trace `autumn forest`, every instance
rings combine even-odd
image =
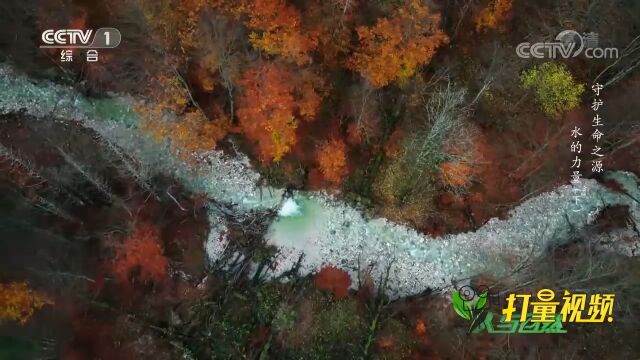
[[[632,335],[639,329],[640,254],[640,118],[640,1],[620,0],[4,0],[0,6],[0,359],[498,359],[637,358],[640,350]],[[616,293],[615,323],[598,325],[576,324],[563,336],[469,334],[468,324],[453,311],[448,293],[459,284],[488,287],[497,294],[551,288]],[[88,62],[78,50],[73,62],[61,62],[61,48],[39,48],[44,29],[97,29],[117,27],[123,36],[119,47],[99,50],[99,62]],[[619,49],[617,58],[557,57],[521,57],[516,49],[520,43],[553,42],[562,30],[599,34],[599,46]],[[577,172],[589,188],[579,214],[569,214],[554,202],[575,187]],[[520,242],[509,244],[496,225],[500,221]],[[591,127],[594,114],[603,118],[597,139]],[[584,131],[580,152],[571,129]],[[596,114],[592,102],[604,100]],[[598,98],[593,84],[604,85]]]

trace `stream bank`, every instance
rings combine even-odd
[[[354,278],[359,269],[370,268],[374,278],[379,278],[389,268],[388,294],[394,298],[449,286],[452,282],[479,274],[497,278],[511,273],[523,263],[543,255],[547,249],[567,242],[572,232],[583,228],[594,221],[601,210],[611,206],[627,206],[635,224],[640,223],[640,207],[636,199],[640,199],[639,179],[634,175],[624,172],[609,173],[607,177],[621,185],[627,193],[615,191],[593,180],[583,180],[585,194],[576,210],[571,185],[566,185],[528,200],[512,210],[506,220],[492,219],[476,231],[434,238],[419,233],[412,228],[383,219],[368,218],[358,210],[323,192],[296,192],[291,199],[284,199],[285,190],[265,186],[245,155],[239,154],[232,156],[219,151],[211,151],[198,155],[194,162],[186,162],[173,154],[168,144],[158,144],[137,129],[138,117],[132,109],[133,99],[122,97],[110,99],[87,99],[69,87],[28,78],[5,64],[0,69],[0,109],[2,113],[25,112],[37,118],[52,116],[62,121],[76,121],[98,133],[107,146],[120,148],[142,165],[138,177],[147,178],[160,173],[169,174],[181,180],[186,188],[195,193],[206,193],[212,202],[224,204],[226,209],[241,217],[257,210],[272,210],[281,213],[268,228],[267,242],[282,248],[276,266],[272,271],[274,276],[284,273],[296,265],[300,256],[304,254],[300,269],[303,273],[316,272],[321,266],[332,265],[347,269]],[[219,208],[212,206],[210,210],[211,228],[206,247],[212,262],[226,249],[227,231]],[[627,246],[637,248],[637,241]]]

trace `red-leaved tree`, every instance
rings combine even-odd
[[[351,284],[351,279],[348,273],[343,270],[330,266],[324,267],[315,275],[314,282],[315,286],[319,289],[331,292],[338,299],[344,298],[348,295],[348,291]]]
[[[145,282],[150,281],[158,283],[162,281],[167,274],[168,260],[163,254],[163,249],[161,245],[158,231],[151,224],[141,223],[136,228],[132,234],[120,245],[116,248],[116,252],[113,261],[113,271],[119,284],[128,284],[134,276],[137,280]]]

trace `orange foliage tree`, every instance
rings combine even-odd
[[[444,146],[443,149],[450,159],[439,164],[439,172],[441,183],[446,186],[460,190],[464,190],[468,188],[479,169],[478,165],[484,160],[478,144],[478,133],[476,128],[472,127],[466,129],[467,133],[456,138],[452,141]]]
[[[491,0],[490,4],[487,7],[483,8],[475,18],[475,30],[478,32],[489,29],[504,31],[505,29],[505,23],[511,18],[512,8],[512,0]]]
[[[176,5],[169,7],[166,13],[168,17],[166,23],[160,25],[158,29],[164,30],[164,39],[175,37],[180,47],[181,52],[184,53],[197,46],[197,36],[198,32],[200,11],[204,8],[207,2],[206,0],[179,0]],[[176,24],[177,26],[173,27],[164,25]]]
[[[320,171],[323,175],[324,179],[335,185],[341,184],[347,173],[347,168],[346,145],[341,139],[332,139],[331,140],[323,142],[318,148],[316,155],[316,160],[319,166]]]
[[[167,1],[147,0],[142,0],[138,2],[140,7],[141,13],[159,42],[168,50],[176,49],[181,54],[188,52],[198,45],[200,15],[203,10],[210,6],[217,6],[220,1],[214,0],[171,0]]]
[[[9,320],[18,321],[23,324],[27,322],[32,316],[35,310],[38,310],[46,304],[54,303],[44,295],[34,291],[28,287],[27,283],[23,282],[15,283],[0,284],[0,320]]]
[[[470,183],[472,178],[473,172],[473,167],[469,164],[459,161],[452,161],[441,164],[440,169],[440,175],[442,183],[447,186],[462,188],[467,187]]]
[[[401,82],[412,76],[416,71],[418,67],[428,63],[438,47],[448,42],[448,38],[440,29],[440,14],[432,14],[429,8],[419,0],[409,0],[407,4],[397,9],[391,17],[379,19],[373,27],[359,27],[357,31],[360,41],[359,46],[348,61],[348,66],[362,75],[376,89],[395,81]]]
[[[221,113],[217,119],[213,120],[204,119],[203,115],[199,112],[189,112],[181,120],[173,126],[172,144],[183,151],[194,152],[210,150],[215,149],[217,142],[223,138],[227,133],[231,126],[229,119]]]
[[[320,78],[310,73],[294,74],[285,67],[272,63],[265,63],[260,66],[247,70],[240,82],[243,92],[238,101],[238,109],[237,113],[240,129],[247,137],[257,143],[260,159],[266,162],[274,160],[278,161],[292,149],[296,142],[296,129],[300,120],[310,121],[314,119],[322,99],[322,82]]]
[[[221,113],[217,119],[211,120],[206,119],[199,111],[191,111],[186,113],[174,121],[169,121],[161,120],[161,114],[157,113],[157,117],[151,116],[145,116],[141,124],[141,129],[151,134],[156,142],[163,142],[166,138],[170,140],[172,148],[179,154],[186,155],[202,151],[212,150],[216,148],[217,142],[224,138],[231,128],[231,123],[227,117]]]
[[[351,284],[351,279],[348,273],[343,270],[330,266],[324,267],[315,275],[314,284],[318,289],[328,291],[334,294],[336,298],[340,299],[344,298],[348,295],[348,291]]]
[[[356,11],[356,1],[350,0],[310,0],[305,2],[305,8],[303,13],[305,26],[313,31],[314,38],[317,38],[317,48],[315,49],[318,56],[317,60],[327,66],[333,68],[341,67],[350,50],[353,24]]]
[[[151,135],[156,142],[170,141],[173,150],[182,155],[202,151],[206,151],[215,149],[217,142],[226,136],[231,128],[231,121],[221,110],[216,108],[212,119],[208,119],[199,109],[190,110],[188,106],[191,101],[189,91],[176,75],[159,74],[148,86],[154,97],[152,102],[143,103],[139,102],[135,104],[134,109],[141,118],[140,129]]]
[[[310,63],[310,53],[318,46],[318,40],[314,30],[302,29],[302,17],[300,13],[294,6],[287,4],[286,0],[255,0],[248,8],[249,19],[246,23],[247,27],[254,31],[249,35],[251,44],[269,54],[280,55],[299,64]]]
[[[128,284],[131,276],[135,271],[139,280],[159,282],[166,276],[168,265],[168,260],[163,254],[163,249],[161,245],[158,231],[150,224],[143,223],[138,225],[132,234],[120,245],[116,248],[116,252],[113,261],[113,271],[119,283],[124,284]]]
[[[424,321],[420,319],[419,318],[416,322],[415,331],[418,336],[424,336],[426,333],[426,329],[427,331],[426,325]]]

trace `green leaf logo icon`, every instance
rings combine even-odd
[[[486,307],[488,295],[488,292],[483,292],[485,293],[480,294],[478,300],[475,305],[475,309],[476,311],[480,311]]]
[[[458,315],[465,319],[470,320],[478,314],[486,307],[488,298],[488,292],[484,292],[478,296],[474,291],[472,296],[468,296],[466,293],[462,294],[458,290],[454,289],[452,291],[452,302],[454,309]]]
[[[468,305],[468,301],[462,298],[459,291],[454,289],[452,292],[452,302],[454,309],[458,315],[465,319],[470,320],[472,315],[471,310]]]

